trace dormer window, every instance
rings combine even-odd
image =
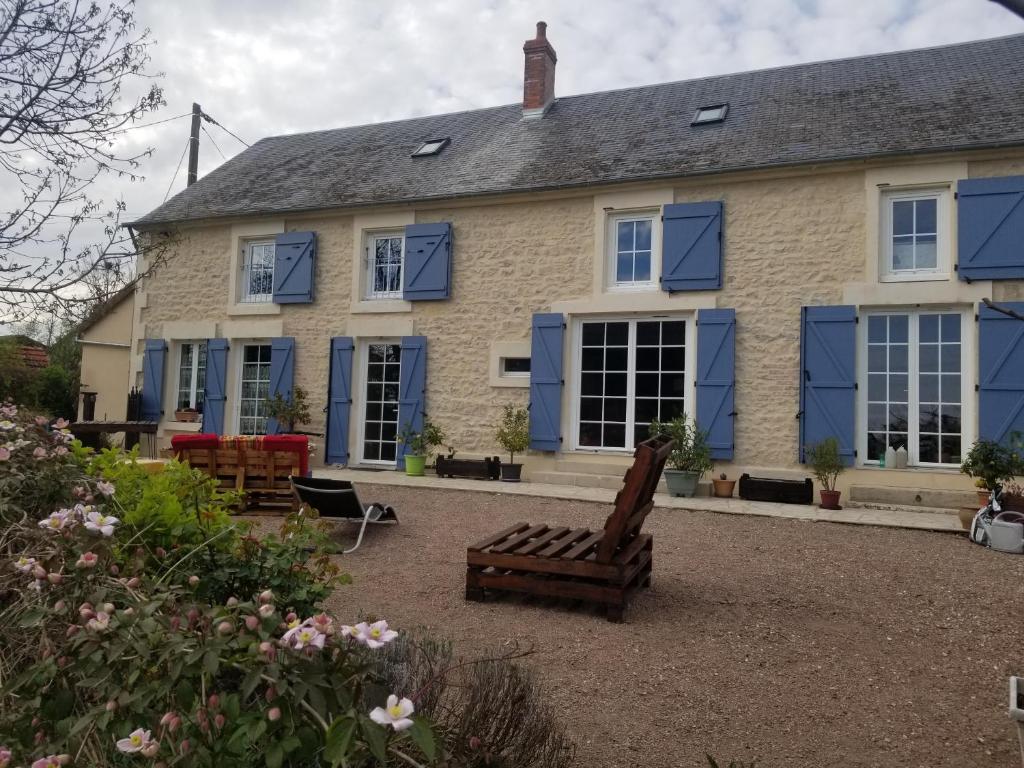
[[[690,125],[700,125],[724,121],[728,111],[728,103],[701,107],[697,111]]]
[[[450,136],[445,138],[431,139],[424,142],[411,154],[413,158],[437,155],[450,143]]]

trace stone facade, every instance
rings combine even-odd
[[[528,401],[528,389],[491,386],[493,343],[529,341],[532,313],[575,307],[576,314],[692,312],[699,307],[732,307],[737,311],[735,461],[725,467],[731,474],[752,468],[797,469],[800,308],[804,305],[848,303],[853,294],[862,306],[900,305],[903,289],[874,285],[869,209],[877,202],[864,165],[837,165],[771,173],[714,176],[613,189],[571,190],[561,194],[485,199],[418,207],[412,212],[415,222],[452,221],[454,267],[451,300],[414,302],[383,314],[352,305],[361,254],[355,252],[361,217],[389,211],[336,211],[289,217],[267,231],[314,230],[319,238],[315,303],[272,307],[257,315],[238,314],[228,294],[238,249],[237,221],[185,227],[169,261],[146,282],[136,345],[149,337],[180,338],[188,330],[239,338],[283,335],[296,337],[296,383],[309,391],[314,420],[309,430],[324,431],[322,409],[327,397],[329,340],[332,336],[393,337],[415,333],[428,337],[427,412],[444,427],[461,456],[494,454],[493,428],[503,403]],[[599,237],[604,213],[598,196],[613,193],[625,199],[648,199],[654,190],[674,202],[724,200],[724,282],[722,290],[669,296],[659,291],[627,297],[603,295],[595,277],[606,257]],[[983,294],[1009,300],[1024,297],[1024,282],[959,286],[954,277],[948,286],[915,288],[914,303],[929,291],[967,307]],[[968,159],[970,176],[1024,174],[1024,152]],[[567,339],[562,434],[570,435],[571,365]],[[931,483],[959,488],[964,478],[943,469]],[[528,468],[551,468],[556,457],[539,455],[528,458]],[[921,479],[886,472],[885,483],[918,484]],[[557,458],[587,460],[592,454],[566,452]],[[163,436],[193,427],[167,424]],[[861,478],[878,477],[878,470],[863,469]],[[625,463],[625,455],[600,460]]]

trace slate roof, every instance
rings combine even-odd
[[[519,104],[413,119],[263,139],[142,218],[135,225],[241,215],[283,213],[325,208],[445,199],[497,193],[521,192],[903,154],[1024,144],[1024,34],[962,44],[801,65],[559,98],[542,120],[523,120]],[[730,103],[727,120],[719,124],[690,126],[697,108],[722,102]],[[423,140],[448,136],[452,143],[438,156],[413,159],[409,155]]]

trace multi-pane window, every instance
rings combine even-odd
[[[398,430],[399,383],[401,348],[399,344],[376,343],[367,345],[366,390],[365,394],[366,410],[363,428],[363,459],[372,462],[393,462],[396,458],[396,442]]]
[[[180,353],[176,409],[193,408],[201,413],[205,387],[206,361],[206,341],[200,342],[185,342],[180,345]]]
[[[652,283],[653,225],[653,216],[618,218],[613,219],[613,246],[612,271],[615,286],[644,286]]]
[[[242,262],[241,299],[242,303],[256,303],[272,301],[275,248],[274,242],[252,242],[246,243]]]
[[[577,443],[581,448],[628,449],[649,436],[649,425],[653,419],[668,421],[685,411],[686,371],[686,322],[681,320],[584,321],[580,326],[578,422]]]
[[[924,192],[893,192],[883,195],[884,242],[883,247],[884,272],[886,276],[912,278],[916,275],[942,274],[948,271],[948,247],[943,227],[945,191]]]
[[[239,403],[239,434],[265,434],[268,416],[267,411],[269,392],[271,355],[271,344],[248,344],[243,346]]]
[[[962,315],[950,312],[871,314],[867,319],[867,391],[866,406],[867,462],[880,461],[888,447],[907,448],[911,463],[954,465],[961,463],[963,440],[962,416],[963,382]]]
[[[402,298],[402,271],[404,240],[402,233],[382,233],[371,235],[368,239],[367,252],[368,256],[367,267],[367,297],[373,299]]]

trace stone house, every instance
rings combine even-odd
[[[833,434],[853,470],[843,474],[843,489],[903,489],[912,502],[941,504],[971,485],[956,471],[963,454],[979,436],[1003,439],[1024,425],[1024,325],[981,306],[982,298],[1014,304],[1024,293],[1024,35],[575,96],[555,97],[555,51],[541,24],[526,45],[523,104],[264,139],[131,225],[149,237],[175,236],[173,254],[140,289],[132,374],[165,439],[178,432],[256,433],[269,429],[264,397],[301,385],[315,406],[312,430],[327,434],[319,459],[331,464],[394,466],[402,460],[394,436],[428,412],[463,456],[495,455],[494,426],[503,403],[529,404],[532,442],[525,475],[546,481],[615,483],[651,419],[691,413],[710,435],[718,472],[805,476],[801,446]],[[908,449],[908,469],[878,467],[889,445]],[[187,404],[203,409],[202,425],[174,423],[173,410]]]

